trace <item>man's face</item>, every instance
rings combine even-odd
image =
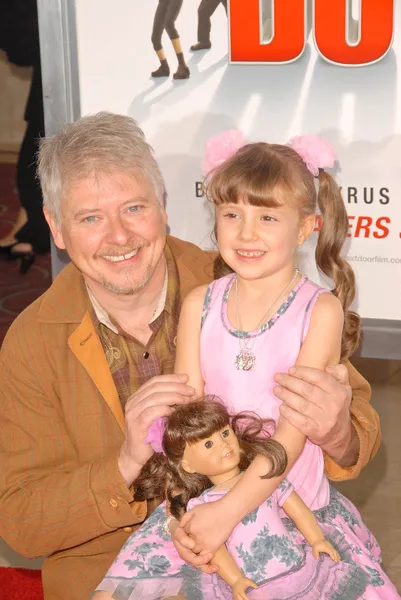
[[[61,249],[66,249],[71,259],[81,272],[92,291],[96,294],[96,289],[103,288],[115,294],[126,295],[133,294],[146,286],[160,262],[165,244],[167,215],[155,195],[152,185],[143,179],[121,172],[110,174],[94,174],[71,185],[61,202],[61,224],[57,225],[48,214],[46,216],[52,231],[55,243]]]

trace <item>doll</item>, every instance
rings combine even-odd
[[[212,398],[177,407],[159,430],[153,428],[153,446],[156,452],[146,464],[135,484],[135,497],[139,500],[165,496],[167,501],[158,507],[141,527],[128,540],[93,596],[93,600],[116,598],[127,600],[236,600],[278,598],[305,600],[354,599],[361,598],[367,582],[366,574],[356,565],[342,561],[338,552],[324,536],[313,514],[296,494],[288,480],[284,480],[268,500],[240,523],[227,541],[215,554],[212,563],[219,566],[218,574],[208,575],[185,564],[179,556],[168,533],[166,511],[179,520],[187,508],[219,499],[236,483],[255,456],[261,454],[270,459],[271,469],[264,477],[274,477],[285,471],[287,460],[284,448],[269,436],[269,422],[247,412],[231,418],[223,404]],[[289,530],[280,515],[281,510],[296,526]]]

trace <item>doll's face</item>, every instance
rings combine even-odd
[[[182,461],[182,466],[185,471],[189,473],[196,473],[205,475],[211,478],[228,473],[238,467],[240,459],[240,450],[238,440],[231,427],[228,425],[207,438],[193,444],[187,444]]]

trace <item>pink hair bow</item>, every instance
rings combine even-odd
[[[219,166],[234,155],[240,148],[246,144],[245,136],[239,130],[231,129],[212,137],[207,140],[205,154],[202,163],[202,170],[204,175],[206,175],[211,171]]]
[[[319,175],[319,169],[329,168],[333,167],[335,162],[337,159],[337,155],[332,145],[327,141],[316,135],[310,134],[312,135],[306,135],[293,137],[289,142],[288,145],[296,151],[301,157],[312,174],[316,177]]]
[[[161,453],[165,454],[162,443],[164,434],[166,421],[166,417],[157,417],[148,429],[147,438],[146,436],[145,443],[150,444],[155,453]]]

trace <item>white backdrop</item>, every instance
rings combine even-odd
[[[205,141],[212,135],[229,128],[239,128],[252,140],[263,140],[284,143],[293,135],[315,133],[327,138],[336,146],[340,159],[337,179],[342,188],[350,219],[350,235],[345,251],[357,275],[358,295],[355,306],[363,317],[401,320],[401,219],[400,202],[401,180],[401,81],[398,63],[401,58],[401,8],[396,0],[395,36],[391,50],[380,62],[366,67],[349,68],[328,64],[318,56],[311,37],[300,60],[283,66],[229,64],[227,20],[223,7],[219,6],[212,19],[212,50],[190,54],[189,46],[196,42],[198,0],[185,0],[176,24],[191,73],[190,80],[150,79],[150,72],[159,66],[150,39],[157,0],[76,0],[79,73],[82,115],[107,110],[129,114],[139,121],[155,151],[167,183],[169,224],[173,234],[209,249],[212,245],[210,235],[213,224],[211,209],[197,193],[197,184],[201,179],[201,162]],[[314,237],[300,258],[301,267],[314,279],[318,279],[313,258]],[[166,33],[163,40],[172,73],[177,68],[174,53]]]

